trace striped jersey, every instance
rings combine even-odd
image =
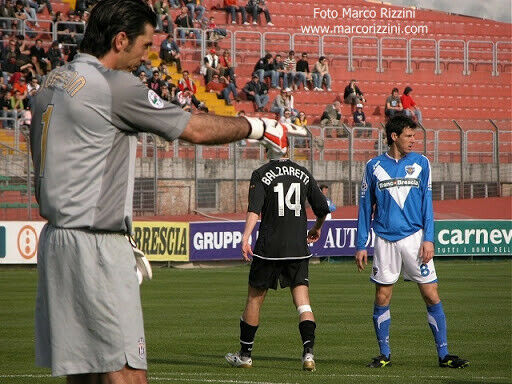
[[[431,171],[429,160],[423,155],[412,152],[397,161],[385,153],[368,161],[361,181],[357,240],[357,251],[366,249],[371,222],[373,213],[373,229],[378,236],[389,241],[396,241],[406,237],[422,229],[424,230],[424,240],[434,242],[434,224],[432,198]]]

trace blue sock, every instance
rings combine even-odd
[[[448,353],[447,336],[446,323],[446,319],[442,304],[441,302],[431,306],[427,306],[427,310],[428,322],[431,329],[434,337],[439,358],[443,359]]]
[[[385,356],[389,358],[390,354],[389,339],[389,331],[391,320],[389,306],[379,306],[374,303],[373,321],[377,339],[379,345],[380,353]]]

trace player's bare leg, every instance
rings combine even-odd
[[[439,359],[439,365],[442,367],[459,368],[463,368],[469,365],[468,361],[460,358],[455,355],[450,355],[448,349],[446,319],[444,311],[438,292],[438,283],[428,283],[426,284],[418,284],[419,289],[427,307],[427,314],[428,322],[433,334]]]
[[[260,310],[266,296],[267,290],[260,289],[249,286],[248,289],[248,294],[247,298],[246,305],[242,318],[247,324],[254,326],[258,326],[259,322],[259,318]]]
[[[118,371],[108,373],[72,375],[67,376],[66,384],[147,384],[146,370],[133,369],[127,366],[124,367],[124,368]]]
[[[380,355],[372,359],[372,361],[366,366],[373,368],[382,368],[391,365],[390,358],[389,335],[389,331],[391,320],[389,305],[392,297],[393,285],[388,285],[376,284],[375,301],[374,303],[373,318],[374,327],[377,339],[379,345]]]
[[[389,306],[391,300],[393,288],[393,285],[386,285],[376,284],[375,303],[376,305],[381,306]]]
[[[242,368],[248,368],[252,367],[252,360],[251,355],[255,336],[259,323],[259,318],[260,310],[266,296],[267,290],[260,289],[249,286],[245,310],[240,320],[240,342],[241,348],[239,352],[235,353],[228,353],[225,357],[229,364],[235,367]]]
[[[299,329],[303,344],[303,352],[302,359],[303,369],[309,371],[314,371],[316,368],[314,358],[313,350],[315,338],[315,331],[316,325],[314,315],[310,306],[309,289],[307,285],[299,285],[291,288],[291,292],[293,300],[299,314]]]

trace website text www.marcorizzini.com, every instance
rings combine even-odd
[[[315,7],[311,16],[317,20],[329,21],[329,25],[301,25],[300,28],[302,34],[341,35],[409,35],[428,34],[429,30],[427,25],[415,25],[411,23],[416,17],[415,9],[409,8],[395,9],[397,8],[384,7],[372,9],[363,7],[344,7],[340,9],[321,8]]]
[[[396,36],[405,35],[409,35],[428,34],[428,25],[407,25],[403,26],[399,24],[372,24],[370,25],[301,25],[300,27],[301,33],[305,34],[320,35],[392,35]]]

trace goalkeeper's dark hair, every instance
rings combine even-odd
[[[84,37],[80,45],[80,51],[94,56],[100,58],[106,55],[112,47],[115,36],[121,32],[125,32],[131,45],[137,37],[144,34],[146,24],[156,27],[157,16],[144,0],[101,0],[95,5],[90,14]]]
[[[418,126],[408,117],[403,115],[399,115],[392,118],[386,123],[385,128],[387,138],[387,142],[390,147],[393,143],[393,139],[392,141],[391,135],[393,132],[400,136],[405,128],[410,128],[414,129]]]

